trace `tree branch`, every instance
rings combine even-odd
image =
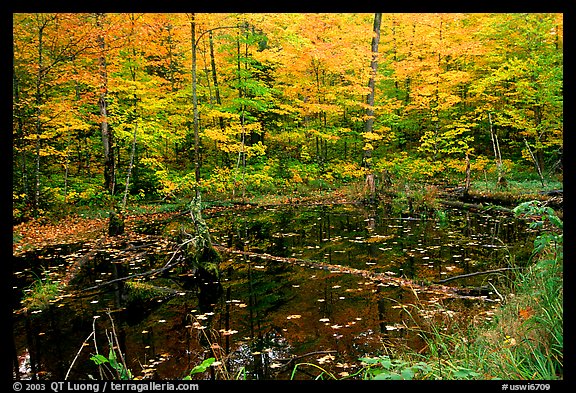
[[[490,270],[479,272],[470,273],[451,277],[437,281],[435,282],[438,283],[445,283],[453,280],[470,277],[480,275],[488,274],[505,271],[510,270],[515,270],[520,268],[514,267],[504,267],[506,268],[501,268]]]

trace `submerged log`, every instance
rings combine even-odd
[[[447,297],[473,299],[485,301],[496,301],[485,296],[469,295],[461,288],[447,286],[435,283],[428,284],[418,283],[412,280],[401,277],[397,277],[384,273],[375,272],[344,266],[309,260],[285,257],[280,257],[272,255],[239,250],[228,248],[214,243],[215,248],[220,251],[235,254],[243,255],[274,261],[286,263],[313,268],[327,270],[333,273],[351,274],[361,276],[380,283],[396,286],[424,293],[441,294]]]

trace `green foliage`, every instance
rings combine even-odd
[[[430,366],[424,362],[420,362],[412,364],[406,361],[396,359],[392,359],[388,356],[382,356],[378,357],[365,357],[358,359],[365,365],[362,374],[362,378],[369,380],[402,380],[423,379],[431,370]]]
[[[132,380],[133,376],[131,372],[123,363],[118,361],[118,357],[111,343],[109,352],[108,357],[100,354],[95,355],[90,358],[98,367],[102,367],[106,365],[110,366],[115,374],[115,378],[121,380]]]
[[[44,279],[37,278],[29,287],[26,292],[27,292],[22,301],[25,307],[31,310],[42,310],[47,308],[58,296],[60,292],[60,283],[51,280],[47,274]]]
[[[534,241],[534,247],[531,258],[533,258],[551,247],[553,248],[555,254],[555,258],[562,258],[562,253],[563,235],[562,231],[563,227],[563,222],[556,214],[552,208],[546,206],[542,206],[538,201],[529,201],[520,204],[513,210],[516,216],[527,218],[532,217],[533,219],[530,224],[530,228],[543,231]]]
[[[211,357],[206,359],[200,363],[202,364],[197,365],[193,368],[192,369],[187,376],[182,379],[186,380],[191,380],[193,375],[205,372],[216,360],[215,358]]]

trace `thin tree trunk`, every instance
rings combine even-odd
[[[126,211],[125,210],[129,188],[131,174],[133,167],[134,160],[136,148],[137,138],[137,133],[138,123],[136,122],[134,129],[132,145],[130,158],[129,167],[127,173],[125,190],[122,202],[122,211]]]
[[[198,109],[197,86],[197,74],[196,67],[197,69],[196,46],[196,31],[195,14],[192,12],[191,19],[191,30],[192,52],[192,91],[193,109],[194,145],[194,153],[195,185],[195,194],[197,198],[199,195],[200,173],[199,141],[199,114]]]
[[[502,161],[498,138],[493,129],[492,121],[490,112],[488,113],[489,121],[491,138],[497,167],[498,176],[497,185],[501,187],[506,187],[506,180],[504,176],[502,166],[503,166]]]
[[[35,190],[33,202],[33,215],[37,216],[39,212],[40,194],[40,160],[41,140],[42,126],[40,118],[41,116],[41,106],[43,102],[41,92],[41,88],[43,81],[44,64],[43,63],[43,48],[44,28],[48,25],[46,20],[40,20],[40,15],[37,15],[38,31],[38,69],[36,77],[36,83],[35,102],[36,106],[35,111],[36,122],[35,149]]]
[[[530,154],[536,168],[539,175],[542,187],[545,187],[544,180],[544,179],[541,168],[538,161],[532,151],[526,139],[527,138],[523,138],[525,144]]]
[[[367,97],[367,102],[368,106],[367,113],[369,117],[365,125],[365,131],[372,131],[374,120],[374,108],[373,110],[375,94],[375,80],[377,72],[378,62],[378,48],[379,44],[382,13],[375,13],[373,29],[373,36],[371,44],[371,51],[372,55],[371,60],[371,71],[369,83],[369,88],[370,90]]]
[[[372,58],[371,59],[371,72],[368,86],[369,88],[369,92],[367,96],[367,103],[368,107],[366,111],[367,120],[365,121],[364,132],[372,132],[374,121],[374,111],[375,89],[375,80],[377,72],[378,60],[378,49],[380,37],[380,30],[382,15],[382,13],[376,13],[374,19],[374,24],[373,28],[374,34],[371,45]]]
[[[100,52],[99,61],[100,83],[100,95],[99,99],[100,119],[100,125],[102,138],[102,142],[104,150],[104,178],[105,186],[111,195],[114,195],[115,189],[115,164],[113,146],[113,134],[108,124],[107,117],[107,73],[106,50],[106,46],[103,23],[104,14],[98,13],[96,17],[97,26],[100,30],[97,39]]]
[[[367,133],[373,132],[374,116],[375,88],[375,81],[377,73],[378,61],[378,48],[379,44],[382,13],[374,13],[373,35],[371,45],[371,51],[372,55],[371,60],[371,72],[368,85],[369,91],[367,98],[366,123],[365,121],[364,131]],[[371,168],[371,162],[372,148],[364,148],[363,159],[363,163],[368,171],[366,178],[366,183],[369,187],[370,197],[370,201],[374,203],[375,195],[375,186],[374,175]]]
[[[242,167],[241,175],[242,189],[242,201],[244,201],[245,193],[245,168],[246,164],[245,149],[245,145],[246,141],[245,136],[245,107],[244,103],[241,103],[241,113],[240,117],[241,133],[241,146],[238,157],[235,174],[234,184],[232,193],[233,197],[235,196],[236,182],[236,177],[240,164]],[[240,36],[241,32],[239,32],[237,38],[237,62],[238,84],[238,96],[241,102],[243,97],[245,96],[243,89],[243,84],[241,64],[241,49]],[[244,29],[240,30],[244,32]]]
[[[217,106],[222,104],[220,94],[216,66],[214,52],[214,48],[213,35],[211,31],[209,33],[209,45],[211,64],[211,68],[212,76],[215,92],[215,97]],[[224,119],[221,117],[219,117],[219,122],[221,130],[224,130]]]
[[[466,170],[465,187],[464,191],[464,195],[468,195],[471,183],[471,168],[469,156],[468,151],[465,156]]]

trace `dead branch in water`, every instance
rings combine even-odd
[[[480,275],[495,273],[510,270],[515,270],[519,268],[511,267],[504,267],[506,268],[501,268],[490,270],[460,275],[451,277],[437,281],[435,282],[438,283],[443,283],[451,281],[458,279],[470,277]]]
[[[303,259],[280,257],[264,253],[259,253],[237,250],[214,244],[214,246],[218,251],[227,253],[245,255],[251,257],[303,266],[318,269],[327,270],[331,273],[351,274],[360,276],[375,281],[394,286],[404,287],[421,292],[426,293],[442,294],[450,297],[457,298],[475,299],[486,301],[496,301],[485,296],[470,296],[461,294],[466,291],[461,288],[446,286],[438,283],[426,284],[419,284],[412,280],[401,277],[396,277],[383,273],[375,272],[338,265]]]

